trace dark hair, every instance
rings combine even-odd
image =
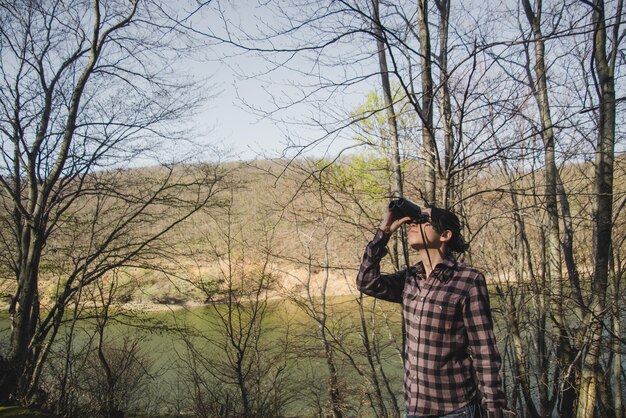
[[[452,234],[452,237],[445,248],[451,252],[462,253],[466,251],[469,247],[461,234],[461,226],[458,217],[452,212],[446,209],[434,207],[430,207],[431,211],[431,224],[439,233],[443,233],[446,230],[450,230]]]

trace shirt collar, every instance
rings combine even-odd
[[[445,256],[444,260],[436,265],[434,270],[435,274],[434,277],[445,283],[452,279],[457,265],[457,260],[452,256],[450,255],[446,257]],[[425,276],[425,269],[423,263],[421,261],[414,266],[416,276]],[[436,273],[442,271],[438,274]]]

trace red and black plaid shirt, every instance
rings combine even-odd
[[[488,411],[497,413],[506,406],[506,400],[501,388],[499,372],[501,361],[494,334],[487,287],[483,274],[469,266],[449,258],[438,264],[427,279],[422,264],[391,274],[380,274],[380,261],[387,253],[386,245],[390,236],[379,229],[374,238],[366,248],[357,279],[358,289],[365,294],[381,299],[402,304],[406,323],[405,360],[405,397],[408,415],[440,415],[449,413],[462,407],[477,398],[480,389]]]

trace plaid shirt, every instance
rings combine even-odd
[[[501,359],[496,346],[486,284],[483,274],[469,266],[449,258],[438,264],[427,279],[422,263],[393,274],[380,274],[380,261],[387,253],[386,245],[391,236],[378,229],[373,240],[367,245],[357,279],[358,290],[366,294],[380,299],[403,304],[406,327],[405,354],[405,379],[404,383],[407,411],[408,415],[440,415],[452,412],[474,400],[480,391],[490,414],[499,415],[506,404],[499,374]]]

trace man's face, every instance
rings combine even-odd
[[[431,212],[431,208],[426,208],[421,212],[429,217],[425,223],[418,223],[413,221],[409,222],[408,241],[409,245],[416,250],[419,250],[425,248],[440,248],[442,243],[441,239],[441,235],[433,226],[430,218]]]

